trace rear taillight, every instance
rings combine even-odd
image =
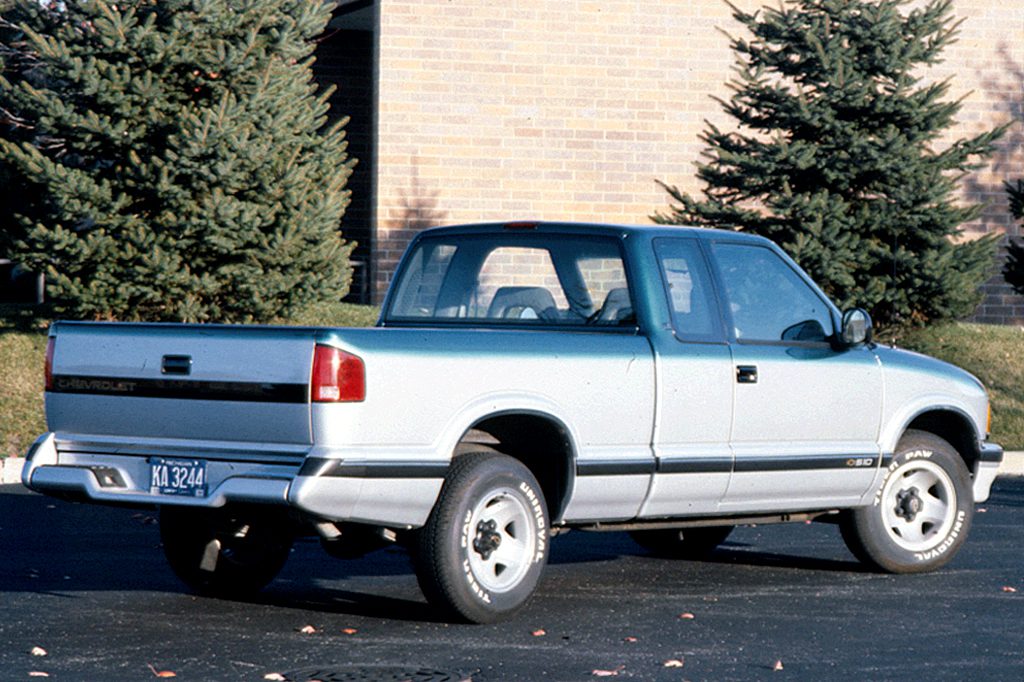
[[[314,354],[311,384],[311,398],[313,402],[358,402],[365,400],[365,367],[361,358],[333,347],[322,345],[316,345]]]
[[[49,337],[46,349],[45,356],[44,374],[45,380],[45,390],[50,391],[53,387],[53,366],[55,343],[55,337]]]

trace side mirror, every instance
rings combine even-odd
[[[855,308],[843,312],[841,327],[841,341],[846,346],[852,346],[864,343],[870,343],[872,339],[872,324],[870,316],[864,309]]]

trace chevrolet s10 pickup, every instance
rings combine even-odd
[[[629,531],[638,543],[656,554],[693,559],[711,552],[740,524],[816,520],[836,523],[852,553],[875,569],[898,573],[934,570],[949,561],[966,540],[975,503],[987,499],[1003,450],[987,441],[990,414],[986,390],[975,377],[940,360],[872,343],[870,317],[860,308],[841,313],[787,255],[766,239],[734,232],[697,229],[521,222],[428,229],[413,239],[396,273],[376,329],[55,322],[48,335],[45,402],[49,430],[30,448],[22,482],[35,491],[83,501],[159,507],[163,549],[173,571],[193,590],[215,596],[239,596],[265,587],[281,569],[296,537],[313,536],[335,557],[354,557],[396,541],[408,547],[427,601],[452,618],[484,623],[507,618],[524,606],[537,587],[554,536],[569,529]]]

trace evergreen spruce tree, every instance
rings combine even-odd
[[[5,38],[5,50],[19,54],[30,69],[0,76],[0,109],[17,118],[18,126],[0,128],[0,172],[7,173],[10,191],[17,192],[16,221],[0,226],[10,258],[47,275],[47,292],[60,314],[93,319],[209,321],[262,321],[288,316],[315,302],[338,300],[347,292],[350,274],[347,245],[338,230],[349,197],[345,187],[353,162],[346,158],[343,122],[326,127],[327,97],[312,81],[312,39],[323,31],[331,13],[328,4],[303,0],[81,0],[50,3],[22,0],[3,13],[7,26],[16,25],[21,35]]]
[[[1024,295],[1024,242],[1011,240],[1008,245],[1007,252],[1008,257],[1003,269],[1004,280],[1011,285],[1018,294]],[[1018,179],[1015,185],[1007,182],[1005,186],[1008,194],[1011,213],[1013,217],[1024,224],[1024,181]]]
[[[960,103],[946,100],[948,82],[922,83],[923,67],[937,63],[942,49],[954,39],[957,25],[950,16],[951,0],[932,0],[905,13],[903,0],[784,0],[779,8],[751,14],[734,8],[734,16],[752,36],[730,40],[738,58],[731,99],[722,106],[738,125],[737,132],[725,132],[709,123],[701,139],[708,145],[697,175],[707,186],[699,198],[664,184],[673,202],[669,212],[652,216],[657,223],[739,228],[775,239],[842,307],[856,305],[868,308],[879,324],[906,324],[970,314],[980,298],[978,291],[991,266],[995,247],[994,237],[959,244],[960,225],[977,217],[980,207],[957,205],[953,196],[958,178],[988,155],[1002,128],[938,148],[940,135],[953,123]]]

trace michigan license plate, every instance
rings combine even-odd
[[[207,492],[207,463],[203,460],[151,458],[149,461],[151,477],[150,492],[154,494],[187,496],[192,497],[205,497]]]

